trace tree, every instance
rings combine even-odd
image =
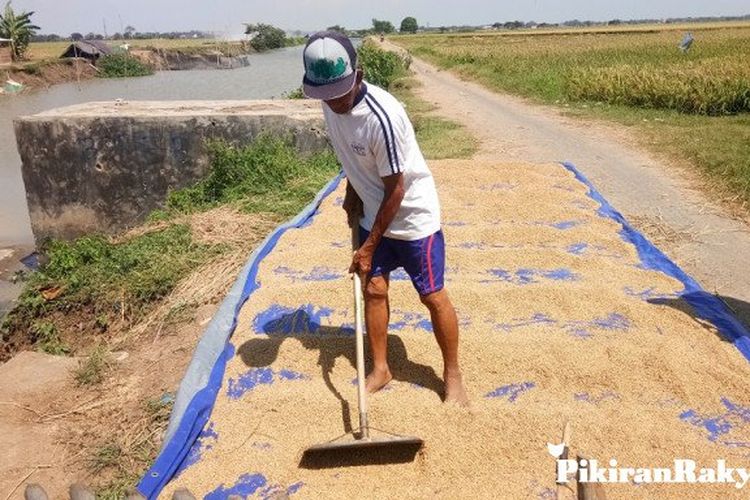
[[[416,33],[418,29],[418,25],[417,20],[413,17],[405,17],[402,21],[400,27],[400,33]]]
[[[75,32],[70,35],[71,40],[75,42],[76,41],[84,40],[82,39],[84,38],[82,34],[77,32]]]
[[[14,61],[22,59],[24,54],[27,49],[31,39],[40,28],[32,24],[30,19],[34,12],[25,12],[17,14],[13,11],[10,0],[5,5],[4,13],[0,16],[0,38],[6,38],[11,40],[11,56]]]
[[[251,35],[250,44],[256,51],[260,52],[272,49],[280,48],[285,46],[286,36],[284,31],[274,26],[260,23],[258,24],[245,24],[246,28],[245,35]]]
[[[330,26],[326,28],[326,31],[331,31],[338,32],[344,34],[348,33],[347,32],[346,28],[343,27],[339,25],[333,25],[335,26]]]
[[[373,30],[377,33],[392,33],[396,30],[392,23],[388,21],[378,20],[373,18],[372,20],[373,26]]]
[[[123,38],[126,39],[131,39],[136,31],[135,27],[128,25],[124,30]]]

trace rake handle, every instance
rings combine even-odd
[[[353,273],[353,289],[355,324],[356,356],[357,380],[357,388],[359,412],[360,435],[359,439],[369,439],[369,427],[367,413],[367,398],[365,382],[364,337],[364,322],[363,295],[361,278],[358,272]],[[359,247],[359,223],[352,226],[352,247],[355,252]]]

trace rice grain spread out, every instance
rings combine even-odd
[[[460,356],[472,405],[467,409],[441,402],[441,356],[430,327],[429,316],[402,270],[391,275],[389,355],[395,380],[370,399],[370,422],[375,428],[422,437],[427,444],[412,463],[312,470],[299,467],[304,448],[333,439],[357,424],[351,280],[346,273],[350,260],[349,234],[341,207],[344,184],[324,200],[310,226],[287,231],[259,267],[259,288],[242,307],[231,342],[234,348],[213,413],[181,471],[162,493],[164,499],[183,486],[204,498],[223,498],[234,494],[244,498],[554,498],[556,460],[547,452],[547,442],[559,443],[563,421],[569,420],[573,428],[572,453],[598,459],[605,467],[613,457],[623,467],[672,467],[675,458],[694,459],[699,466],[715,467],[717,459],[726,459],[729,467],[747,467],[750,454],[750,364],[731,343],[722,340],[715,328],[694,318],[690,307],[677,296],[684,286],[665,274],[642,267],[635,247],[620,237],[620,224],[597,213],[600,204],[588,196],[588,188],[560,165],[505,164],[455,160],[431,163],[440,194],[447,248],[446,286],[457,309],[460,323]],[[604,484],[608,498],[744,498],[748,493],[731,485],[639,484]]]

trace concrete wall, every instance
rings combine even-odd
[[[206,139],[223,139],[235,144],[247,144],[261,132],[290,135],[298,149],[306,154],[328,146],[319,102],[300,100],[274,100],[270,101],[199,101],[91,103],[54,110],[15,120],[15,129],[33,232],[38,244],[47,237],[69,239],[92,231],[115,232],[139,223],[154,209],[162,206],[168,192],[192,184],[206,173],[209,161],[205,148]]]

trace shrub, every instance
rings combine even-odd
[[[98,76],[106,78],[115,78],[144,76],[153,74],[153,70],[138,59],[125,53],[118,53],[105,56],[98,60],[97,65],[99,71]]]
[[[386,89],[397,79],[406,76],[410,61],[393,52],[383,50],[370,40],[366,40],[359,48],[358,53],[358,59],[364,71],[364,76],[367,81]]]

